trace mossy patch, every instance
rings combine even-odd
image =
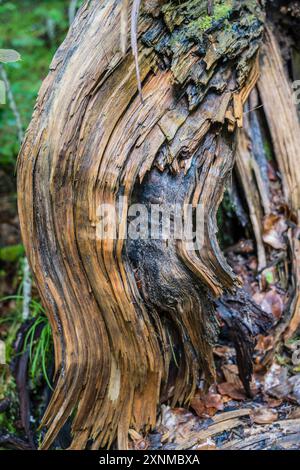
[[[196,20],[191,22],[188,28],[193,31],[197,30],[201,32],[205,32],[213,26],[214,22],[218,22],[218,21],[227,19],[232,9],[232,0],[226,0],[228,1],[223,1],[218,4],[215,4],[214,11],[213,15],[204,15]]]

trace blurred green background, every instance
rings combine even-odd
[[[0,49],[15,49],[21,56],[20,62],[0,64],[0,77],[2,81],[6,78],[7,91],[6,105],[0,105],[0,194],[1,198],[0,213],[0,296],[14,293],[19,281],[15,276],[18,275],[18,263],[22,258],[24,254],[19,232],[16,205],[16,190],[15,171],[16,161],[20,146],[20,133],[25,131],[30,121],[38,91],[48,72],[49,65],[56,50],[65,37],[76,10],[82,2],[81,0],[0,0]]]
[[[42,81],[46,76],[50,62],[57,48],[63,40],[69,27],[69,8],[72,3],[68,0],[22,0],[12,1],[0,0],[0,49],[16,49],[21,55],[22,61],[5,65],[6,70],[21,119],[24,127],[28,125],[32,113],[35,100]],[[15,118],[9,106],[0,106],[0,143],[1,147],[0,161],[1,169],[13,169],[19,149],[19,145]]]

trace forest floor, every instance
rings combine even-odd
[[[251,386],[251,397],[247,397],[239,377],[235,350],[228,342],[226,330],[224,336],[221,329],[220,342],[214,349],[217,377],[217,382],[206,393],[199,388],[190,404],[190,409],[162,406],[157,426],[157,431],[145,438],[132,432],[133,448],[170,449],[226,450],[300,449],[300,340],[296,337],[286,342],[282,340],[277,342],[276,323],[280,324],[284,311],[286,290],[282,289],[277,285],[262,285],[257,276],[257,261],[253,241],[244,239],[226,249],[226,255],[233,268],[242,278],[246,288],[262,309],[273,315],[275,326],[265,335],[259,335],[256,339],[254,358],[254,370]]]
[[[162,406],[156,432],[145,437],[140,436],[132,432],[133,448],[169,449],[224,450],[261,450],[265,449],[280,450],[300,449],[300,374],[293,374],[289,365],[289,351],[285,352],[283,357],[286,363],[280,365],[277,361],[266,371],[257,367],[252,383],[253,398],[247,398],[238,377],[237,367],[234,363],[234,350],[228,346],[220,345],[215,348],[216,356],[221,363],[218,368],[220,383],[211,387],[208,393],[204,394],[199,390],[191,403],[191,409]]]

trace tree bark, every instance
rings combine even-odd
[[[207,11],[207,1],[167,2],[145,2],[139,21],[139,63],[144,104],[138,94],[134,60],[129,49],[123,56],[120,50],[120,19],[122,2],[115,0],[89,0],[80,10],[65,41],[56,54],[39,94],[35,110],[18,160],[18,187],[20,222],[27,255],[53,331],[55,347],[56,379],[55,389],[42,423],[48,429],[42,448],[48,448],[67,419],[72,415],[73,449],[96,448],[111,444],[117,438],[119,448],[127,448],[129,427],[151,429],[155,426],[157,406],[160,400],[169,400],[173,403],[188,403],[202,374],[209,384],[214,378],[212,347],[218,328],[215,312],[215,301],[227,292],[247,303],[245,296],[240,294],[239,280],[227,263],[216,241],[216,213],[233,166],[236,130],[243,123],[243,106],[258,77],[257,56],[264,29],[264,12],[259,2],[249,0],[218,3],[211,17]],[[184,240],[123,240],[128,208],[133,201],[147,206],[158,203],[161,209],[175,202],[183,208],[185,203],[201,204],[204,210],[204,244],[201,250],[188,250]],[[99,238],[96,231],[99,220],[98,206],[102,203],[114,205],[121,213],[116,240]],[[244,382],[249,381],[249,359],[247,368]],[[250,302],[245,314],[250,316],[252,310]]]

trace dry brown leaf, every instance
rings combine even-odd
[[[239,387],[242,387],[242,384],[239,377],[239,374],[237,365],[233,364],[225,364],[221,368],[225,378],[226,383],[227,382],[232,383]]]
[[[215,355],[216,355],[221,358],[229,359],[231,357],[235,355],[235,353],[234,348],[226,346],[216,346],[213,351]]]
[[[199,417],[202,417],[206,415],[206,407],[202,399],[199,395],[196,395],[191,399],[190,404],[191,408],[194,410]]]
[[[222,397],[220,394],[212,393],[206,395],[203,400],[206,408],[209,409],[214,409],[217,411],[223,410],[224,407]]]
[[[225,382],[218,385],[218,390],[221,395],[226,395],[230,397],[235,400],[242,401],[246,399],[246,396],[244,391],[243,388],[238,387],[235,383]]]
[[[204,394],[202,391],[198,390],[193,398],[190,403],[190,405],[194,410],[199,417],[210,417],[215,415],[217,411],[220,411],[224,409],[224,405],[223,401],[222,396],[215,391],[215,387],[212,386],[207,394]]]
[[[278,416],[277,412],[269,408],[257,408],[251,412],[250,416],[253,422],[257,424],[270,424],[277,420]]]
[[[263,223],[263,241],[267,244],[271,246],[276,249],[286,249],[286,244],[283,237],[284,232],[287,230],[287,225],[283,217],[275,214],[270,214],[265,217]]]
[[[296,407],[294,408],[290,411],[290,412],[288,416],[289,419],[300,419],[300,407]]]
[[[265,392],[274,397],[279,398],[286,398],[292,392],[293,388],[292,384],[289,383],[288,374],[288,368],[284,367],[277,364],[273,364],[272,366],[266,374],[264,378],[264,388]]]
[[[266,336],[262,335],[258,335],[256,344],[255,349],[256,350],[260,352],[266,352],[273,349],[274,344],[274,337],[270,335]]]
[[[282,403],[282,399],[268,398],[267,397],[266,401],[269,408],[275,408],[279,407]]]
[[[266,312],[272,314],[274,318],[279,319],[282,315],[284,307],[284,302],[282,296],[277,292],[275,287],[273,287],[267,292],[258,292],[253,295],[253,300]]]

